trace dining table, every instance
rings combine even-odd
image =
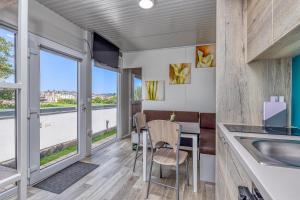
[[[192,147],[180,146],[180,149],[190,151],[192,152],[192,162],[193,168],[192,166],[193,180],[193,191],[196,192],[198,191],[198,160],[199,156],[198,148],[198,144],[200,133],[200,128],[198,123],[188,122],[178,122],[181,126],[181,138],[188,138],[192,139]],[[149,151],[148,148],[150,144],[149,143],[149,137],[147,129],[142,129],[143,141],[142,139],[143,153],[143,180],[146,181],[148,180],[149,167],[150,165],[148,158]]]

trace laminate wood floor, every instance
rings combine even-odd
[[[132,168],[134,156],[134,152],[131,148],[131,144],[129,138],[121,141],[114,143],[109,146],[104,148],[83,161],[93,163],[101,165],[100,166],[62,193],[58,195],[46,191],[31,187],[29,188],[28,199],[33,200],[140,200],[145,199],[147,183],[142,180],[142,163],[141,156],[137,162],[135,174],[132,172]],[[180,175],[181,179],[180,184],[180,199],[185,200],[214,200],[215,188],[214,184],[201,182],[199,185],[198,193],[194,193],[192,185],[186,187],[185,176],[185,168],[182,164]],[[175,199],[175,192],[174,190],[151,184],[149,199],[162,200]],[[153,179],[159,180],[165,183],[174,185],[175,181],[175,169],[163,168],[163,179],[155,178],[159,176],[159,167],[154,164]],[[190,183],[192,183],[192,170],[190,170]]]

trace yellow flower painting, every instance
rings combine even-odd
[[[203,68],[214,67],[216,66],[215,59],[215,45],[203,45],[201,46],[197,46],[196,49],[196,68]]]
[[[151,80],[149,81],[145,81],[144,88],[143,88],[145,100],[156,101],[160,101],[164,100],[164,82],[162,81],[155,80]]]
[[[191,80],[191,63],[182,63],[178,64],[170,64],[169,69],[169,76],[170,84],[190,84]]]

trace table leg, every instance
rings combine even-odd
[[[193,188],[194,192],[197,192],[198,186],[198,157],[197,159],[198,155],[198,150],[197,139],[197,135],[193,135],[193,154],[192,152],[193,160]]]
[[[143,181],[147,181],[147,132],[145,131],[143,131]]]

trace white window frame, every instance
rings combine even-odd
[[[11,88],[16,90],[16,119],[17,123],[16,128],[16,144],[17,174],[16,178],[6,181],[2,180],[2,186],[5,184],[10,184],[16,182],[17,186],[1,194],[0,198],[4,198],[13,194],[18,193],[18,199],[25,200],[27,196],[27,168],[28,150],[27,152],[28,144],[28,127],[27,112],[28,114],[27,105],[27,101],[28,95],[27,91],[28,83],[28,30],[28,0],[18,0],[18,28],[16,40],[15,44],[16,48],[15,79],[15,83],[0,83],[0,88],[4,89]],[[4,27],[10,28],[10,26],[5,26],[5,23],[1,23],[3,28]]]
[[[15,126],[15,147],[16,170],[18,171],[19,175],[14,178],[11,179],[10,184],[13,183],[18,183],[19,187],[20,186],[21,174],[21,167],[22,169],[21,160],[27,155],[20,155],[21,143],[21,132],[26,134],[26,129],[25,131],[20,129],[22,117],[21,112],[20,110],[22,105],[20,104],[24,101],[21,101],[21,90],[23,90],[25,86],[27,85],[22,83],[21,75],[22,71],[24,71],[17,62],[18,52],[18,31],[14,27],[9,25],[5,23],[0,22],[0,28],[4,29],[13,33],[14,33],[15,37],[14,50],[15,48],[15,59],[14,78],[15,82],[0,82],[0,89],[4,89],[13,90],[15,91]],[[9,189],[5,191],[0,194],[0,199],[5,198],[12,195],[17,193],[17,186]],[[22,189],[22,197],[24,194],[24,189]],[[23,125],[24,121],[24,119],[22,123]],[[20,187],[19,190],[21,190]],[[21,196],[20,193],[19,196]]]

